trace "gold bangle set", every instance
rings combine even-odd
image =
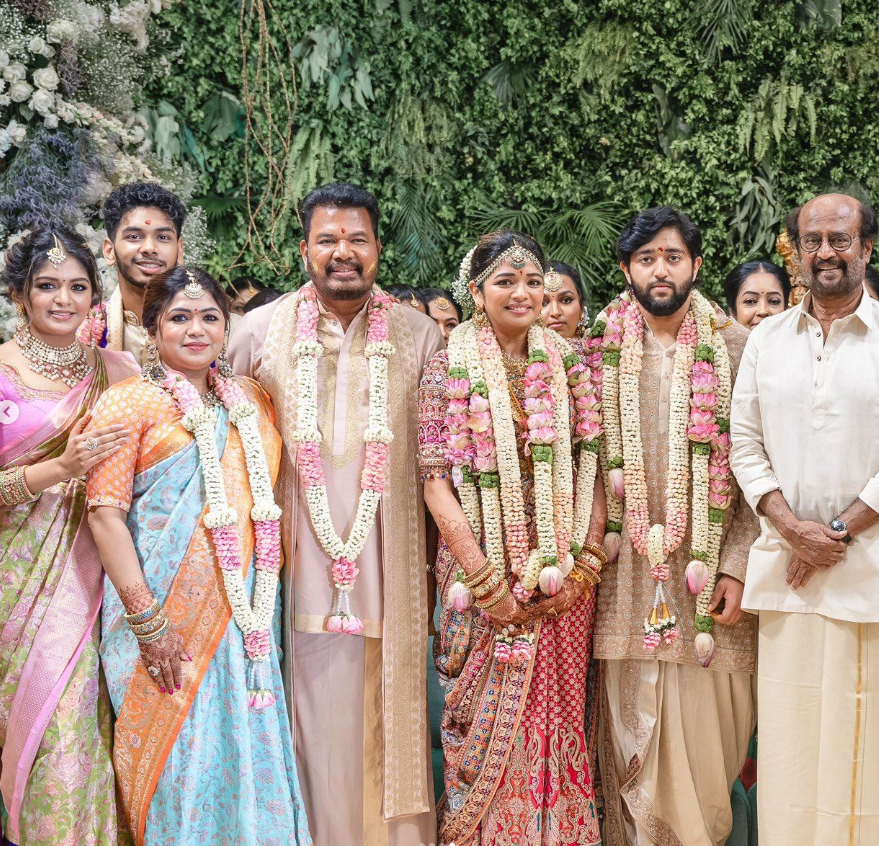
[[[159,601],[154,599],[149,607],[139,612],[132,614],[125,614],[125,618],[139,643],[146,644],[154,642],[164,635],[170,626]]]
[[[6,506],[10,508],[35,499],[35,495],[30,491],[27,485],[24,465],[0,471],[0,497]]]
[[[472,575],[464,577],[463,584],[470,590],[477,601],[485,599],[495,591],[503,581],[490,559],[486,559],[485,563],[476,571]]]
[[[485,599],[476,599],[476,603],[479,608],[483,610],[488,610],[498,604],[509,595],[510,591],[508,584],[504,581],[500,581],[500,586],[492,597],[487,601],[482,601]]]

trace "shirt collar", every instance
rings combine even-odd
[[[876,329],[874,302],[862,285],[862,297],[855,311],[849,316],[853,316],[860,320],[868,330]],[[797,308],[799,311],[799,319],[802,320],[806,316],[812,316],[810,313],[810,308],[812,296],[811,291],[807,291]]]

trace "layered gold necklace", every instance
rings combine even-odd
[[[15,331],[14,336],[17,343],[32,372],[53,381],[60,381],[72,389],[93,370],[88,362],[84,347],[77,341],[66,347],[54,347],[39,340],[31,333],[26,323],[20,322]]]

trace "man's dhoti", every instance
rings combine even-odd
[[[297,766],[314,846],[431,846],[436,843],[436,821],[433,809],[433,786],[430,772],[431,813],[384,822],[382,813],[383,773],[382,640],[341,634],[312,634],[297,632],[293,639],[293,681],[292,688]],[[429,747],[429,736],[423,740]]]
[[[603,661],[604,695],[600,748],[602,779],[606,810],[604,846],[723,846],[732,828],[730,790],[744,763],[755,720],[754,679],[749,673],[730,673],[651,659],[647,660],[607,660]]]
[[[760,846],[876,846],[879,842],[879,623],[850,623],[813,614],[760,611],[759,620],[758,700],[759,704],[758,813]]]

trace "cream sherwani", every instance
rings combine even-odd
[[[360,572],[351,600],[351,610],[365,622],[364,637],[326,633],[323,623],[332,606],[331,563],[314,536],[304,494],[298,487],[293,436],[296,425],[295,363],[290,353],[295,331],[293,294],[245,315],[229,347],[233,370],[257,378],[272,397],[284,445],[278,497],[284,511],[282,521],[285,551],[285,674],[288,682],[298,766],[315,846],[417,846],[436,842],[427,728],[426,663],[427,614],[424,509],[417,468],[417,399],[419,379],[427,361],[443,344],[434,321],[407,307],[393,306],[390,313],[390,339],[396,351],[389,361],[391,448],[388,485],[376,521],[357,563]],[[355,517],[365,453],[363,435],[368,419],[369,385],[365,353],[366,305],[345,330],[337,317],[321,307],[317,333],[325,351],[318,363],[318,424],[323,437],[321,452],[332,519],[341,537],[347,537]]]
[[[679,614],[681,636],[673,645],[662,644],[653,658],[643,651],[643,621],[653,603],[655,583],[649,576],[649,562],[634,549],[625,521],[619,559],[602,570],[593,651],[601,660],[604,685],[600,748],[602,781],[606,807],[604,843],[611,846],[723,846],[733,825],[729,791],[745,760],[755,715],[752,674],[755,668],[756,620],[748,614],[736,627],[715,626],[716,653],[708,670],[698,665],[693,652],[695,599],[686,589],[685,571],[690,557],[690,525],[681,546],[668,557],[671,575],[665,586]],[[651,523],[664,523],[670,398],[676,343],[665,349],[646,326],[640,379],[641,427]],[[719,570],[744,582],[749,547],[757,534],[756,519],[736,490],[724,523]],[[733,379],[748,333],[718,311],[718,320],[730,355]]]
[[[872,846],[879,843],[879,523],[857,536],[840,564],[815,575],[807,585],[794,591],[784,581],[791,551],[774,526],[761,515],[761,534],[751,550],[743,606],[759,613],[759,706],[758,813],[761,846]],[[879,305],[864,292],[855,313],[833,322],[826,338],[810,310],[811,294],[795,308],[761,322],[748,341],[732,399],[732,466],[745,496],[756,510],[763,495],[779,489],[797,518],[827,525],[858,498],[879,512]]]

